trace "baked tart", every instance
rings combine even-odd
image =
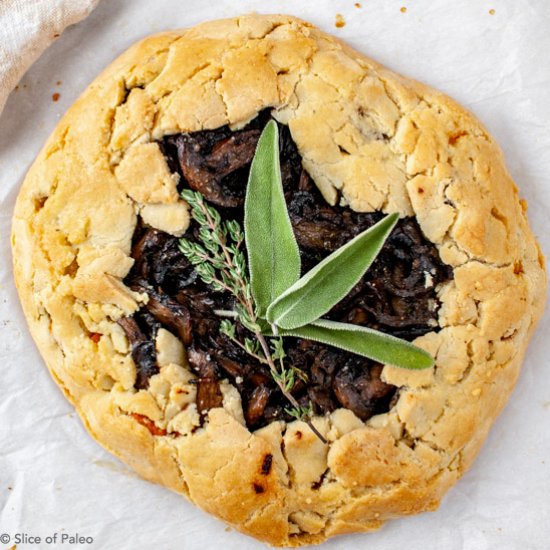
[[[30,169],[18,197],[13,222],[14,275],[30,330],[49,369],[93,437],[146,479],[173,489],[240,531],[279,547],[315,544],[337,534],[378,529],[388,519],[435,509],[443,496],[471,464],[515,384],[529,339],[543,310],[546,280],[543,257],[527,223],[526,206],[506,169],[500,149],[477,119],[445,95],[390,71],[304,21],[281,15],[249,15],[149,37],[132,47],[101,74],[67,112]],[[246,224],[247,183],[259,138],[268,126],[277,130],[282,195],[298,251],[302,276],[392,213],[397,221],[366,273],[324,316],[326,323],[344,323],[390,335],[424,350],[434,359],[431,368],[406,369],[306,337],[282,338],[279,352],[296,377],[283,388],[247,337],[251,328],[223,317],[235,311],[235,295],[210,280],[192,253],[205,237],[189,203],[191,196],[219,216],[218,223]],[[299,409],[289,407],[287,391]]]

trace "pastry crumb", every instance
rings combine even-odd
[[[427,288],[434,286],[433,279],[432,275],[429,272],[425,271],[424,270],[425,282],[424,287]]]
[[[495,9],[490,9],[489,12],[490,15],[495,15],[496,11]]]
[[[407,12],[407,8],[404,6],[400,8],[401,13],[405,13]]]
[[[355,7],[359,9],[362,7],[362,4],[357,2],[357,3],[354,4]]]
[[[57,102],[59,100],[60,96],[60,94],[56,92],[52,96],[52,101]]]
[[[342,14],[338,13],[336,15],[335,22],[335,26],[338,28],[343,28],[346,24],[346,22]]]

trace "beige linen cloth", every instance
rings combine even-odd
[[[0,114],[3,109],[8,96],[26,71],[31,65],[43,52],[63,31],[66,27],[83,19],[95,8],[99,0],[0,0]]]

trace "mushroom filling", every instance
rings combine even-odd
[[[221,319],[215,311],[234,309],[234,297],[226,292],[217,292],[203,282],[178,248],[178,238],[140,223],[135,230],[132,253],[136,263],[124,281],[131,289],[149,294],[149,302],[132,316],[119,321],[130,342],[137,371],[135,389],[147,388],[150,377],[159,371],[155,346],[156,333],[162,327],[179,337],[186,347],[189,366],[196,373],[197,407],[203,419],[211,408],[222,406],[223,398],[219,382],[228,379],[240,392],[245,419],[249,428],[256,429],[276,420],[292,420],[285,410],[287,402],[271,377],[268,369],[236,345],[219,330]],[[436,247],[424,238],[415,218],[407,217],[400,220],[367,273],[342,301],[326,315],[329,319],[371,327],[408,340],[438,329],[436,286],[452,278],[452,270],[441,261]],[[231,131],[227,126],[216,130],[169,136],[160,144],[171,170],[179,172],[181,189],[189,187],[201,193],[220,213],[222,218],[243,221],[243,206],[249,168],[261,130],[271,117],[265,110],[242,130]],[[306,374],[293,385],[292,393],[300,404],[312,404],[315,414],[324,414],[342,407],[352,410],[362,421],[389,410],[396,398],[398,388],[381,381],[382,365],[357,355],[326,345],[303,339],[285,338],[286,362]],[[328,205],[304,168],[287,126],[279,125],[281,171],[286,202],[300,251],[304,273],[327,255],[382,218],[382,212],[358,213],[347,207]],[[198,241],[198,225],[193,220],[183,238]],[[241,340],[251,334],[237,323],[237,333]]]

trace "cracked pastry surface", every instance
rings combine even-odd
[[[543,257],[527,224],[526,207],[506,169],[500,148],[475,118],[443,94],[395,74],[306,23],[290,17],[254,15],[206,23],[187,30],[152,36],[132,47],[98,77],[62,119],[28,173],[17,201],[13,224],[14,269],[21,300],[33,336],[51,372],[93,436],[145,478],[184,494],[200,507],[246,533],[274,545],[298,546],[318,542],[336,534],[378,529],[385,520],[436,508],[443,495],[471,464],[514,385],[530,335],[542,313],[546,282]],[[357,212],[385,211],[415,217],[426,239],[435,245],[443,262],[452,268],[453,278],[438,287],[438,330],[419,336],[414,342],[435,355],[435,368],[416,372],[385,366],[380,379],[399,388],[399,398],[391,409],[364,422],[348,409],[338,409],[313,421],[329,442],[325,447],[303,423],[275,421],[251,433],[246,426],[239,392],[227,381],[220,382],[220,407],[212,409],[201,428],[196,391],[183,343],[168,330],[160,328],[155,340],[158,368],[145,389],[135,389],[137,372],[125,332],[117,321],[133,314],[149,300],[145,293],[128,288],[123,281],[132,268],[131,241],[139,218],[147,225],[176,237],[185,233],[190,214],[176,192],[180,177],[170,168],[159,144],[166,136],[229,126],[240,129],[266,108],[291,131],[307,171],[329,204],[339,200]]]

